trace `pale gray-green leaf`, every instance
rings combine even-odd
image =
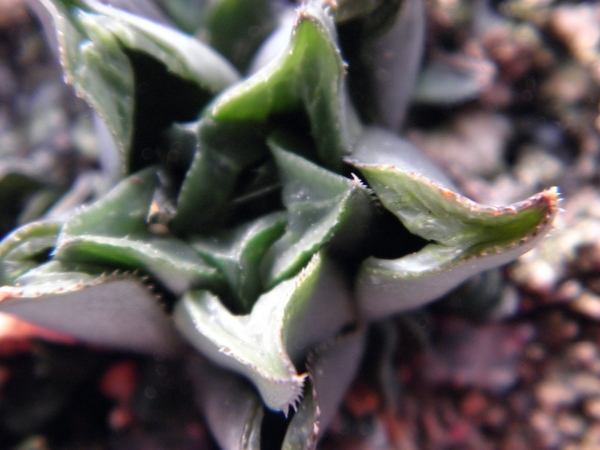
[[[281,283],[258,299],[249,315],[233,316],[215,296],[206,291],[193,291],[186,294],[176,305],[174,315],[176,324],[184,336],[207,357],[216,363],[242,374],[249,378],[259,391],[264,402],[269,408],[286,411],[296,402],[301,394],[305,375],[297,373],[294,362],[301,359],[311,346],[334,335],[345,325],[354,320],[351,306],[342,281],[329,264],[324,264],[317,254],[310,263],[297,277]]]
[[[363,264],[357,279],[358,298],[367,317],[378,318],[388,314],[414,308],[441,296],[471,276],[491,268],[506,264],[533,247],[551,228],[553,219],[557,212],[558,195],[556,188],[546,191],[520,203],[504,207],[491,207],[478,204],[413,172],[405,171],[393,166],[356,164],[385,206],[398,217],[409,231],[431,242],[418,252],[395,260],[369,258]]]
[[[59,237],[54,257],[61,261],[101,265],[116,268],[138,269],[150,274],[174,292],[180,295],[191,287],[218,286],[222,283],[222,277],[214,268],[207,265],[187,243],[170,235],[157,235],[148,230],[147,220],[155,191],[160,188],[159,178],[153,166],[125,179],[112,189],[105,197],[75,214],[64,226]]]
[[[64,294],[57,288],[55,293],[47,293],[40,297],[32,296],[33,291],[15,287],[0,287],[0,311],[54,331],[70,335],[85,344],[165,356],[174,356],[180,352],[183,343],[174,329],[170,318],[163,312],[154,295],[137,279],[125,277],[108,278],[97,277],[83,281]]]
[[[216,440],[222,450],[260,450],[261,427],[264,414],[264,407],[260,397],[248,382],[239,376],[227,370],[216,367],[207,360],[196,355],[187,363],[188,373],[194,384],[196,402],[199,406]]]

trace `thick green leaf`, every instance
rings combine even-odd
[[[45,222],[34,222],[17,229],[7,236],[0,244],[0,284],[10,284],[18,277],[29,270],[38,266],[48,258],[50,251],[54,248],[62,223],[53,221]]]
[[[297,373],[293,362],[301,359],[311,346],[336,334],[344,325],[353,320],[351,306],[342,281],[329,264],[324,264],[316,254],[310,264],[295,278],[281,283],[258,299],[249,315],[233,316],[214,295],[207,291],[193,291],[186,294],[175,307],[174,316],[176,324],[184,336],[207,357],[218,364],[231,369],[248,377],[258,389],[265,404],[271,409],[286,411],[298,401],[306,375]]]
[[[288,47],[273,61],[244,82],[236,85],[221,94],[206,113],[207,117],[215,121],[230,122],[248,122],[261,123],[276,115],[303,110],[309,118],[312,135],[316,143],[317,153],[325,165],[335,170],[340,170],[343,155],[349,151],[360,131],[360,125],[350,110],[344,87],[344,66],[337,47],[335,29],[331,17],[314,1],[300,7]]]
[[[78,18],[81,11],[73,6],[73,2],[54,0],[38,0],[50,14],[54,23],[65,78],[100,116],[106,124],[122,157],[122,166],[128,160],[127,156],[133,131],[133,109],[134,79],[130,63],[113,36],[100,30],[87,31]]]
[[[103,4],[95,0],[83,0],[84,4],[96,15],[86,14],[80,16],[85,27],[102,29],[113,34],[124,48],[144,52],[165,64],[170,71],[184,79],[195,82],[199,86],[214,94],[239,80],[239,74],[223,57],[200,41],[177,30]]]
[[[84,343],[94,345],[165,356],[173,356],[181,350],[182,341],[173,328],[171,320],[162,310],[155,297],[139,280],[124,276],[105,277],[67,271],[55,263],[23,275],[20,280],[31,284],[19,286],[5,286],[0,289],[0,311],[52,330],[72,336]]]
[[[219,123],[207,117],[197,123],[198,146],[194,159],[181,188],[177,202],[177,212],[172,225],[174,232],[178,235],[184,235],[213,232],[219,229],[231,213],[238,180],[244,171],[265,160],[269,154],[261,133],[257,134],[256,128],[253,124]]]
[[[75,89],[101,117],[106,124],[122,157],[123,173],[128,163],[133,131],[135,81],[131,62],[124,52],[124,48],[145,52],[164,64],[171,71],[182,78],[195,82],[201,87],[215,93],[237,80],[237,72],[222,58],[199,41],[167,27],[104,5],[96,1],[38,0],[51,16],[54,24],[66,81],[73,85]]]
[[[368,259],[364,262],[357,280],[358,297],[365,314],[372,318],[379,318],[392,313],[414,308],[439,297],[470,277],[485,270],[507,263],[533,247],[550,229],[557,210],[558,194],[556,189],[551,189],[520,203],[504,207],[491,207],[478,204],[414,172],[406,171],[394,166],[361,164],[355,163],[386,207],[399,218],[409,231],[431,242],[420,251],[396,260]]]
[[[296,274],[319,249],[335,237],[342,239],[344,234],[350,234],[357,240],[364,234],[368,232],[368,228],[372,205],[369,191],[356,179],[348,179],[333,173],[314,164],[299,156],[285,151],[272,139],[271,144],[283,184],[283,202],[288,212],[288,226],[285,234],[266,252],[262,265],[263,281],[268,289],[279,282]]]
[[[147,219],[151,211],[153,197],[156,190],[161,188],[156,168],[151,167],[122,181],[102,199],[82,210],[68,221],[62,229],[54,256],[60,261],[104,265],[115,268],[139,269],[150,274],[176,294],[181,294],[191,287],[219,286],[222,282],[222,277],[214,268],[209,266],[184,242],[169,235],[156,235],[148,231]]]
[[[247,314],[251,309],[255,301],[263,290],[259,270],[260,261],[271,244],[281,236],[286,226],[286,215],[282,212],[268,215],[213,237],[198,237],[191,240],[190,244],[204,259],[217,268],[223,273],[237,301],[233,309],[235,311]]]

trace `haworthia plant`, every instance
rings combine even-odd
[[[83,343],[189,360],[190,376],[197,380],[197,403],[223,449],[258,449],[265,444],[268,424],[282,428],[273,432],[283,449],[314,448],[328,425],[364,354],[366,331],[373,322],[423,306],[439,298],[473,275],[506,263],[528,250],[551,229],[558,202],[557,189],[550,189],[518,204],[500,207],[483,206],[460,195],[450,179],[397,133],[413,90],[423,46],[423,3],[419,0],[341,1],[334,3],[309,0],[292,9],[270,0],[217,0],[185,17],[186,0],[167,1],[169,14],[158,24],[158,9],[137,4],[136,11],[151,10],[153,19],[118,9],[123,2],[101,3],[95,0],[38,0],[52,22],[66,79],[103,120],[119,152],[122,177],[106,195],[56,217],[46,218],[42,209],[31,222],[9,233],[0,244],[0,310],[74,337]],[[394,243],[416,241],[425,244],[412,253],[399,251]],[[267,410],[285,413],[287,420],[266,422]],[[33,190],[44,182],[28,174],[24,188]],[[372,84],[383,71],[390,74],[385,83]],[[169,25],[177,22],[194,37]],[[360,29],[358,41],[348,36]]]

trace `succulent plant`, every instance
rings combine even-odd
[[[559,196],[554,187],[513,206],[485,207],[462,196],[450,180],[399,133],[416,80],[423,47],[423,7],[420,0],[323,2],[312,0],[296,5],[270,0],[218,0],[201,7],[186,1],[163,1],[164,13],[153,2],[113,2],[109,6],[96,0],[38,0],[35,6],[59,52],[66,80],[98,115],[102,187],[79,194],[76,208],[52,210],[8,234],[0,244],[0,310],[71,336],[84,343],[190,361],[190,372],[196,378],[200,407],[221,448],[260,448],[266,410],[284,413],[286,420],[275,424],[286,431],[281,448],[313,448],[326,429],[363,356],[367,328],[380,320],[421,307],[443,296],[474,275],[507,263],[533,247],[550,230]]]

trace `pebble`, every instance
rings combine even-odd
[[[580,437],[585,431],[587,424],[584,418],[578,415],[567,412],[562,412],[564,413],[559,414],[556,424],[558,430],[565,435],[571,437]]]
[[[574,301],[569,304],[570,308],[575,311],[588,317],[595,320],[600,320],[600,296],[597,295],[589,291],[586,291]]]
[[[600,398],[596,397],[595,398],[591,398],[584,401],[583,405],[583,409],[587,416],[591,418],[596,420],[600,420]]]
[[[574,344],[569,347],[568,352],[568,357],[573,360],[573,361],[582,365],[588,366],[598,359],[598,350],[595,344],[591,342],[587,341],[582,341]]]

